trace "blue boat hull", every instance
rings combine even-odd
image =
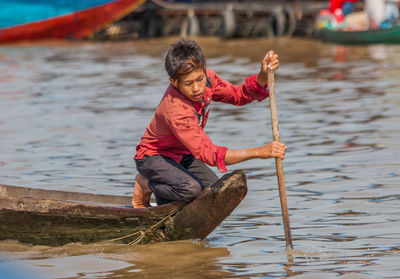
[[[113,22],[124,16],[140,5],[145,0],[12,0],[0,0],[0,42],[6,42],[20,40],[49,39],[54,38],[64,39],[67,38],[83,38]]]

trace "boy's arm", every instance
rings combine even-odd
[[[247,77],[242,85],[234,85],[229,82],[224,80],[215,73],[210,70],[211,74],[207,76],[211,77],[212,91],[212,100],[214,101],[227,103],[239,106],[247,104],[252,102],[255,100],[261,101],[267,98],[269,94],[267,86],[262,87],[257,80],[257,75]]]
[[[176,109],[172,108],[169,112],[170,119],[168,123],[173,133],[182,144],[198,159],[211,166],[217,166],[221,172],[226,172],[226,165],[234,164],[248,160],[257,158],[264,159],[275,157],[284,159],[286,146],[280,142],[274,141],[267,145],[253,148],[234,150],[229,150],[228,148],[214,145],[211,140],[206,134],[202,128],[198,125],[198,121],[194,115],[182,114]],[[189,110],[190,106],[185,106],[183,109]]]
[[[267,88],[268,80],[267,72],[269,69],[275,71],[279,66],[278,55],[271,51],[264,56],[259,74],[247,77],[242,85],[234,85],[220,78],[215,72],[208,70],[208,74],[211,78],[211,82],[213,95],[212,97],[214,101],[218,101],[238,105],[244,105],[256,100],[261,101],[268,97],[269,93]]]
[[[280,142],[274,141],[267,145],[253,148],[236,150],[227,150],[225,157],[225,165],[229,165],[241,162],[252,159],[259,158],[264,159],[276,157],[284,160],[286,145]]]

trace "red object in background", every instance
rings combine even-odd
[[[53,39],[77,39],[86,37],[95,32],[100,30],[109,24],[121,18],[144,2],[144,0],[117,0],[104,5],[98,6],[81,11],[36,22],[18,25],[13,27],[4,28],[0,28],[0,42],[6,42],[22,40]]]
[[[358,0],[330,0],[330,5],[329,9],[331,13],[335,13],[333,12],[337,9],[341,9],[343,5],[344,2],[352,2],[354,3],[360,1]]]
[[[344,19],[344,15],[342,9],[336,9],[333,14],[336,24],[340,25],[341,24],[343,23]]]
[[[334,13],[336,9],[341,9],[343,4],[344,0],[331,0],[330,3],[330,5],[329,9],[332,14]]]

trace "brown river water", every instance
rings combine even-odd
[[[274,160],[255,160],[228,167],[229,171],[244,169],[248,179],[249,192],[238,208],[203,241],[183,241],[145,245],[133,247],[120,244],[100,243],[85,245],[77,243],[59,247],[33,246],[11,241],[0,241],[0,278],[302,278],[400,278],[400,46],[338,46],[307,39],[234,40],[226,41],[213,38],[200,38],[199,42],[208,58],[208,65],[226,80],[237,83],[258,71],[262,57],[270,48],[279,53],[281,65],[275,76],[281,141],[288,145],[286,157],[283,162],[294,249],[293,262],[289,261],[286,253]],[[131,196],[136,172],[132,158],[138,143],[168,83],[163,66],[163,57],[168,47],[176,38],[125,42],[82,42],[60,43],[49,42],[0,46],[0,183],[38,188]],[[217,103],[213,104],[206,130],[214,143],[234,149],[252,147],[268,143],[272,138],[268,101],[238,107]]]

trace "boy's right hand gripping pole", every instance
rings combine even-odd
[[[282,162],[282,158],[275,158],[276,168],[279,190],[280,200],[284,227],[286,242],[286,248],[293,249],[292,243],[289,217],[287,204],[283,170]],[[268,82],[269,92],[270,110],[272,126],[273,136],[274,141],[280,141],[279,134],[278,121],[276,105],[275,88],[274,72],[269,70],[268,71]]]

